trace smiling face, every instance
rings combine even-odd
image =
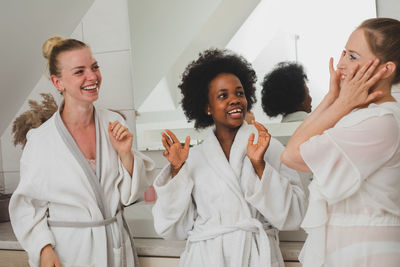
[[[369,47],[363,29],[356,29],[350,36],[347,43],[345,48],[342,53],[340,60],[337,67],[341,72],[341,85],[345,78],[358,64],[359,68],[366,64],[369,60],[374,60],[376,57],[372,52]]]
[[[53,83],[63,94],[66,102],[70,102],[86,104],[92,104],[98,97],[98,93],[101,83],[102,78],[97,61],[93,57],[89,48],[84,48],[63,52],[59,54],[58,59],[60,70],[60,76],[58,77],[53,74],[51,78]]]
[[[229,73],[221,73],[214,78],[209,84],[208,103],[206,110],[206,112],[211,114],[217,129],[236,129],[241,126],[245,117],[247,109],[247,102],[244,89],[238,77]]]

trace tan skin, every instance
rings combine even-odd
[[[54,85],[59,91],[63,93],[65,102],[64,108],[61,114],[61,118],[84,156],[88,159],[96,159],[96,135],[93,103],[98,97],[98,93],[101,82],[101,74],[97,63],[88,47],[74,50],[63,52],[58,55],[58,60],[60,67],[60,76],[51,75],[51,79]],[[133,171],[133,155],[131,151],[133,139],[133,134],[118,121],[109,122],[108,132],[110,140],[113,147],[117,152],[124,166],[131,176]],[[57,267],[61,266],[60,262],[52,246],[48,243],[41,251],[41,267]]]
[[[245,96],[243,87],[240,81],[235,75],[228,73],[221,73],[212,80],[209,85],[208,104],[205,112],[212,117],[216,128],[215,132],[216,136],[227,159],[229,161],[230,151],[235,137],[245,118],[247,107],[247,101]],[[169,130],[162,133],[162,143],[166,150],[163,154],[171,164],[172,177],[176,176],[179,171],[188,157],[189,149],[190,137],[186,138],[184,147],[182,146],[176,136]],[[253,123],[257,130],[259,137],[257,143],[254,143],[255,134],[251,134],[248,141],[247,151],[247,155],[251,162],[260,180],[265,167],[264,155],[269,145],[270,139],[270,135],[263,125],[253,121]]]
[[[392,61],[384,62],[380,62],[372,52],[369,47],[365,37],[363,29],[357,29],[350,36],[336,69],[336,71],[333,66],[333,59],[330,59],[329,67],[330,73],[330,88],[328,93],[320,104],[306,119],[296,130],[289,141],[281,158],[282,162],[293,169],[308,172],[310,171],[300,154],[300,145],[313,136],[321,134],[326,130],[333,127],[340,119],[356,108],[365,108],[371,103],[379,104],[395,100],[391,93],[392,80],[395,74],[396,65]]]

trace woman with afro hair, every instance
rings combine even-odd
[[[166,150],[164,154],[169,163],[156,178],[154,184],[158,198],[153,210],[155,228],[158,234],[167,239],[187,239],[186,247],[181,257],[180,266],[202,267],[207,266],[285,266],[279,249],[278,230],[297,230],[305,212],[305,198],[300,179],[295,171],[289,169],[279,161],[284,147],[269,135],[266,129],[259,123],[253,121],[258,137],[256,141],[254,130],[244,120],[245,115],[255,102],[255,89],[256,75],[250,64],[242,57],[227,50],[209,49],[200,54],[198,59],[189,64],[182,76],[182,80],[179,86],[183,95],[182,106],[189,121],[193,120],[197,129],[212,126],[207,137],[202,144],[189,150],[190,137],[187,137],[184,146],[169,129],[162,133],[162,142]]]
[[[280,115],[283,115],[282,122],[287,122],[300,121],[304,120],[311,111],[311,103],[312,99],[309,94],[309,90],[306,84],[307,78],[302,66],[298,64],[289,62],[279,62],[272,71],[265,76],[262,85],[262,107],[264,111],[268,116],[273,117]]]

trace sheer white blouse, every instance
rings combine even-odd
[[[367,108],[355,110],[343,118],[332,128],[317,136],[311,138],[300,147],[302,157],[314,174],[314,179],[310,185],[310,203],[302,226],[308,234],[307,240],[300,256],[303,266],[398,266],[400,261],[400,105],[396,102],[388,102],[378,105],[372,104]]]

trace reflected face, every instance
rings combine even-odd
[[[311,112],[312,108],[312,97],[310,95],[308,86],[305,83],[304,86],[306,95],[304,100],[302,104],[301,105],[301,110],[306,112],[309,113]]]
[[[341,55],[341,57],[337,67],[341,72],[341,76],[340,80],[342,84],[347,75],[355,68],[358,63],[359,68],[366,64],[369,60],[374,60],[376,57],[372,52],[369,47],[366,39],[364,33],[364,29],[356,29],[350,36],[346,45],[346,46]]]
[[[89,48],[83,48],[70,51],[62,52],[58,57],[58,61],[60,65],[61,72],[58,89],[63,92],[65,101],[72,101],[82,103],[93,103],[98,97],[98,93],[102,79],[97,61],[93,57]]]
[[[209,85],[208,104],[206,112],[210,112],[217,129],[222,127],[231,129],[235,129],[241,126],[245,117],[247,109],[247,102],[244,89],[238,77],[229,73],[221,73],[212,80]]]

